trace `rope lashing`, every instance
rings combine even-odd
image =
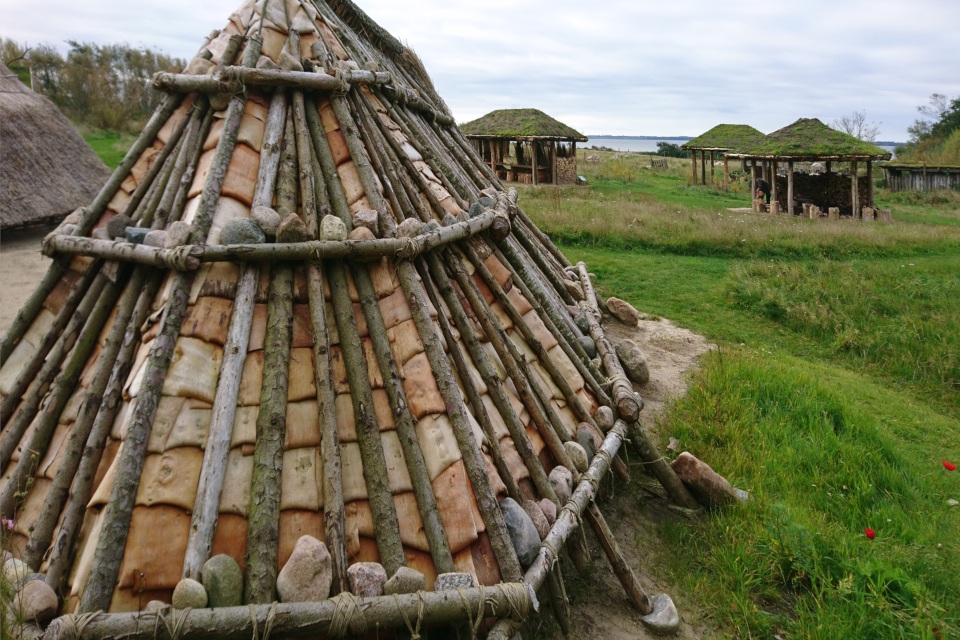
[[[274,600],[269,610],[264,625],[264,630],[262,638],[258,638],[258,621],[256,611],[256,607],[253,603],[249,605],[252,625],[252,640],[269,640],[274,622],[278,603]]]
[[[191,256],[197,245],[181,245],[171,250],[167,259],[171,267],[179,271],[186,271],[191,270],[191,259],[196,259]]]
[[[159,625],[162,621],[171,640],[178,640],[188,615],[192,609],[188,607],[182,610],[178,617],[176,611],[172,606],[167,605],[156,613],[154,633],[154,640],[158,640]],[[169,612],[173,622],[172,627],[164,613]]]
[[[402,606],[398,595],[394,594],[393,597],[411,635],[411,640],[420,640],[420,629],[422,624],[425,604],[422,591],[417,591],[418,602],[417,623],[414,629],[405,610]]]
[[[104,613],[102,609],[96,611],[78,615],[72,614],[63,615],[63,620],[73,628],[76,640],[80,640],[83,632],[87,625],[96,617]]]
[[[331,92],[331,96],[344,96],[350,91],[351,85],[347,80],[342,70],[339,67],[334,69],[334,77],[337,82],[338,87]]]
[[[330,600],[337,603],[331,619],[328,631],[329,635],[335,638],[344,638],[348,632],[354,635],[359,635],[365,633],[368,627],[367,621],[363,612],[359,606],[360,598],[348,592],[342,592]]]
[[[475,620],[471,612],[469,600],[462,588],[459,587],[456,589],[464,605],[471,631],[472,640],[476,640],[479,627],[483,620],[483,616],[486,600],[486,596],[484,586],[480,584],[479,588],[480,592],[480,600],[477,615]]]

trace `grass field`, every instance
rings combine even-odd
[[[80,131],[84,139],[107,166],[112,170],[117,167],[136,138],[134,134],[106,131],[82,129]]]
[[[720,345],[662,424],[661,437],[677,437],[686,449],[708,461],[736,485],[751,490],[751,502],[690,525],[664,524],[662,534],[676,554],[663,571],[708,608],[707,616],[734,638],[955,638],[960,632],[960,508],[947,501],[960,499],[960,472],[948,472],[941,461],[960,463],[960,263],[957,252],[960,199],[951,193],[915,197],[879,192],[879,203],[894,210],[895,224],[831,223],[727,212],[724,208],[748,206],[749,195],[688,186],[684,164],[666,171],[647,169],[648,157],[580,166],[591,188],[524,189],[520,199],[527,212],[559,241],[571,260],[586,260],[605,294],[622,296],[643,310],[704,333]],[[867,528],[877,531],[873,541],[864,534]]]

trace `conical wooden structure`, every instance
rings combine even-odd
[[[348,1],[264,0],[246,3],[202,47],[183,74],[158,74],[153,85],[169,94],[109,182],[81,216],[48,236],[43,246],[55,262],[1,343],[0,512],[14,519],[14,551],[63,596],[63,611],[85,617],[57,620],[47,634],[76,638],[79,620],[86,636],[155,634],[136,612],[152,599],[168,602],[180,579],[197,577],[209,557],[227,553],[244,569],[244,607],[176,613],[179,638],[248,636],[257,623],[284,635],[357,633],[364,628],[463,622],[485,616],[513,617],[491,635],[503,634],[537,603],[533,594],[548,578],[557,608],[563,600],[552,563],[585,512],[641,611],[651,608],[591,501],[609,467],[627,470],[614,459],[627,429],[660,480],[684,500],[682,487],[635,423],[641,406],[600,330],[591,283],[536,229],[459,132],[416,57]],[[429,593],[439,573],[468,573],[490,588],[355,601],[348,593],[347,566],[360,561],[379,562],[390,576],[405,565],[424,573]],[[325,542],[332,556],[333,598],[317,604],[275,603],[278,573],[304,534]],[[509,496],[518,502],[548,499],[561,511],[535,561],[521,564],[498,502]],[[268,206],[282,219],[275,241],[222,245],[252,214],[259,220]],[[609,406],[592,463],[578,472],[569,452],[579,429],[600,435],[594,416],[601,405]],[[586,310],[606,371],[585,355],[572,314]],[[559,464],[577,476],[573,497],[562,505],[547,475]],[[578,280],[589,301],[574,301],[567,280]],[[570,551],[583,567],[581,546]]]

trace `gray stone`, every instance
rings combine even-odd
[[[586,454],[588,466],[592,461],[596,451],[596,444],[594,434],[589,430],[583,427],[579,427],[575,435],[576,442],[581,446]]]
[[[63,220],[61,224],[70,224],[77,225],[82,221],[83,208],[78,208],[66,216]]]
[[[167,234],[165,230],[158,229],[149,231],[145,236],[143,242],[144,245],[161,248],[165,247],[167,238]]]
[[[398,225],[398,233],[400,237],[411,238],[416,237],[420,232],[421,222],[413,218],[406,219]]]
[[[561,505],[565,504],[571,497],[573,490],[573,475],[571,471],[562,466],[557,466],[549,473],[549,479]]]
[[[585,299],[581,284],[577,282],[565,278],[563,281],[564,286],[573,298],[578,301],[582,301]]]
[[[719,507],[739,503],[740,500],[730,483],[716,472],[707,464],[701,461],[688,452],[683,452],[671,463],[671,467],[688,488],[695,498],[703,505],[709,507]]]
[[[638,384],[646,384],[650,378],[649,366],[646,358],[639,346],[632,340],[623,340],[615,344],[615,349],[618,357],[623,365],[624,372],[630,380]]]
[[[383,595],[387,576],[385,569],[379,563],[367,562],[359,562],[350,566],[347,572],[351,592],[356,596],[365,597],[377,597]]]
[[[574,318],[574,322],[576,325],[585,336],[589,336],[589,322],[585,311],[580,310]]]
[[[530,518],[536,528],[541,540],[544,540],[549,534],[551,524],[550,524],[538,503],[531,500],[525,500],[523,506],[524,509]]]
[[[270,58],[264,55],[261,55],[256,64],[256,69],[269,70],[278,70],[279,66]]]
[[[589,335],[585,335],[578,338],[579,343],[583,348],[587,355],[591,360],[597,358],[598,354],[595,342]]]
[[[568,441],[563,444],[564,449],[577,470],[582,473],[588,471],[589,463],[587,454],[583,446],[573,441]]]
[[[321,222],[320,235],[322,241],[341,241],[347,239],[347,231],[344,222],[334,215],[328,215],[323,218]]]
[[[292,213],[282,220],[276,230],[276,241],[279,243],[295,243],[304,242],[308,239],[308,235],[306,225],[300,217]]]
[[[306,535],[299,538],[289,558],[277,577],[277,589],[281,602],[318,602],[328,598],[332,582],[332,560],[325,544],[312,536]],[[353,576],[349,581],[353,586]]]
[[[287,50],[281,52],[278,63],[281,69],[285,71],[292,71],[303,72],[303,66],[299,59],[290,54]]]
[[[125,236],[126,242],[136,244],[144,244],[146,236],[150,233],[151,229],[142,227],[136,227],[128,226],[125,231]]]
[[[190,238],[191,232],[191,228],[190,224],[179,220],[172,223],[166,231],[166,237],[165,248],[173,248],[187,244]]]
[[[12,627],[13,637],[17,640],[39,640],[43,637],[44,631],[38,626],[29,622],[25,622],[18,627],[17,629],[15,623]]]
[[[537,503],[547,520],[550,526],[552,527],[556,520],[557,514],[557,507],[551,500],[544,498]]]
[[[277,227],[280,225],[281,219],[280,215],[271,207],[259,205],[254,207],[251,211],[251,218],[263,231],[268,238],[276,237]]]
[[[199,609],[206,608],[208,603],[208,595],[202,584],[190,578],[183,578],[177,585],[174,590],[172,597],[172,606],[176,609]]]
[[[443,216],[442,221],[442,226],[447,227],[451,226],[457,223],[457,218],[448,212]]]
[[[377,62],[371,60],[364,63],[364,69],[370,71],[375,72],[379,72],[379,66]]]
[[[376,238],[372,231],[365,227],[357,227],[352,230],[348,236],[348,240],[375,240]]]
[[[230,555],[220,554],[207,560],[201,569],[200,580],[208,595],[210,608],[215,608],[239,606],[243,604],[243,579],[242,572],[238,564]]]
[[[595,421],[602,432],[606,433],[614,426],[615,418],[612,408],[605,406],[600,406],[593,416]]]
[[[472,574],[466,573],[451,573],[440,574],[435,581],[434,590],[441,591],[454,590],[458,588],[473,588],[478,586],[477,580]]]
[[[487,196],[479,197],[478,203],[483,207],[492,209],[496,206],[496,202],[495,198]]]
[[[637,325],[639,320],[639,312],[631,305],[625,301],[615,297],[609,297],[606,303],[607,307],[611,314],[623,323],[632,327]]]
[[[45,581],[45,576],[41,573],[32,573],[22,577],[17,581],[15,583],[15,587],[17,590],[21,589],[30,582],[37,581]]]
[[[464,222],[469,222],[470,216],[468,212],[461,209],[459,213],[458,213],[456,217],[457,221],[461,223]]]
[[[125,237],[125,231],[128,226],[132,226],[133,222],[131,218],[122,214],[118,214],[109,220],[106,225],[107,233],[111,239]]]
[[[441,228],[441,226],[439,222],[435,220],[431,220],[425,224],[427,225],[429,231],[433,231],[437,230]]]
[[[234,218],[226,223],[220,232],[219,243],[223,245],[258,244],[264,243],[266,239],[266,235],[256,222],[249,218]]]
[[[374,236],[379,236],[379,222],[377,210],[365,209],[356,212],[353,217],[353,221],[354,227],[364,227],[370,230]]]
[[[409,567],[400,567],[397,571],[384,585],[384,595],[396,595],[413,593],[426,590],[425,575]]]
[[[3,549],[0,553],[0,567],[4,563],[13,558],[12,552]]]
[[[736,487],[732,487],[734,492],[740,501],[745,503],[749,501],[750,495],[748,491],[740,489]]]
[[[164,610],[171,605],[159,600],[151,600],[144,606],[143,611],[147,613],[157,613]]]
[[[21,613],[24,622],[35,622],[41,626],[53,619],[56,615],[59,603],[55,591],[43,581],[31,581],[24,585],[14,598],[13,605],[14,610]]]
[[[470,217],[476,217],[483,213],[484,210],[482,205],[477,202],[470,205],[469,213]]]
[[[648,630],[657,635],[672,635],[678,633],[680,628],[680,618],[675,605],[669,595],[665,594],[660,594],[652,597],[651,602],[655,608],[652,613],[642,617],[641,620]]]
[[[535,560],[539,551],[541,539],[535,524],[527,513],[516,501],[509,497],[500,502],[500,506],[509,535],[521,566],[525,568],[532,564]]]
[[[480,192],[490,198],[496,198],[498,194],[496,188],[491,186],[486,188]]]
[[[11,557],[3,563],[3,581],[7,584],[14,584],[32,573],[32,571],[27,564],[16,558]]]
[[[64,224],[59,228],[59,232],[63,235],[74,235],[78,228],[76,224]]]
[[[110,236],[108,230],[103,227],[99,227],[101,228],[96,228],[91,231],[91,237],[95,239],[104,240],[113,240],[114,238]]]

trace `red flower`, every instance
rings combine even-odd
[[[957,465],[955,465],[945,461],[942,462],[942,463],[945,469],[949,471],[954,471],[957,469]]]
[[[865,534],[868,538],[872,540],[876,537],[876,532],[872,529],[869,528],[865,529]]]

